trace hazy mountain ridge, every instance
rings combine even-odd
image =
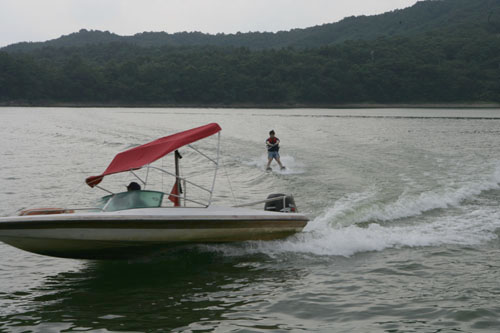
[[[369,16],[348,17],[338,22],[302,29],[296,29],[274,33],[268,32],[254,32],[231,34],[220,34],[212,35],[199,32],[182,32],[171,34],[163,32],[145,32],[136,34],[132,36],[122,36],[106,31],[84,30],[44,42],[21,42],[4,47],[1,51],[14,52],[28,52],[48,46],[55,47],[77,47],[93,44],[103,44],[115,42],[132,44],[143,47],[178,46],[203,46],[207,45],[220,46],[246,47],[253,49],[281,48],[286,47],[311,48],[340,43],[349,40],[372,40],[380,37],[401,36],[413,36],[440,30],[449,30],[458,27],[500,32],[500,0],[429,0],[417,2],[414,6],[377,15]]]
[[[29,49],[17,44],[10,47],[10,53],[0,49],[0,105],[98,105],[241,106],[327,106],[357,103],[402,104],[455,103],[500,103],[500,0],[444,0],[420,2],[410,8],[370,17],[347,18],[336,24],[276,33],[263,33],[207,36],[215,43],[205,43],[207,35],[199,33],[144,33],[124,38],[111,33],[82,31]],[[158,43],[159,36],[166,39],[176,38],[177,44]],[[269,41],[262,37],[277,39],[273,48],[264,47]]]

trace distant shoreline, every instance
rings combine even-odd
[[[467,109],[471,108],[484,109],[495,109],[500,108],[500,103],[400,103],[391,104],[379,103],[359,103],[337,104],[252,104],[248,103],[236,104],[200,104],[196,103],[190,104],[150,103],[152,104],[140,103],[50,103],[10,102],[0,102],[0,107],[52,107],[93,108],[218,108],[229,109],[233,108],[246,109],[336,109],[381,109],[404,108],[440,108],[444,109],[449,108],[462,108]]]

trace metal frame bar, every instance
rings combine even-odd
[[[214,163],[214,164],[218,164],[219,163],[215,160],[211,158],[190,144],[187,145],[187,146],[194,150],[198,153]],[[220,131],[218,134],[220,135]]]
[[[208,205],[204,203],[191,199],[186,198],[185,200],[198,204],[205,207],[208,207]],[[172,193],[163,193],[166,194],[169,196],[173,196],[179,198],[183,199],[182,198],[182,197],[178,195],[176,195]],[[171,207],[174,208],[179,208],[177,207]],[[165,208],[167,208],[166,206]],[[170,208],[169,206],[168,208]]]
[[[182,180],[183,182],[184,193],[183,191],[184,198],[184,207],[186,207],[187,193],[186,181],[185,179]]]
[[[220,151],[220,136],[221,138],[220,131],[218,133],[217,152],[217,156],[216,158],[214,175],[212,185],[210,192],[209,200],[208,201],[208,202],[209,207],[212,201],[213,193],[215,186],[216,178],[219,167]]]
[[[115,197],[115,194],[112,194],[112,196],[103,207],[103,208],[100,210],[104,212],[107,207],[108,207],[111,202]]]
[[[149,169],[150,165],[148,163],[147,168],[146,176],[144,186],[144,190],[146,190],[147,184],[149,173]]]
[[[95,185],[95,187],[106,192],[110,194],[114,194],[114,193],[98,185]]]
[[[142,182],[144,186],[146,186],[146,182],[139,177],[133,170],[130,170],[131,173]]]
[[[179,198],[184,199],[184,207],[188,207],[186,205],[186,201],[188,201],[199,205],[204,207],[208,207],[210,205],[199,201],[187,198],[186,199],[185,194],[183,198],[182,196],[171,193],[161,192],[165,195],[172,196]],[[113,200],[114,199],[116,194],[112,193],[112,196],[106,203],[102,208],[80,208],[82,209],[77,208],[71,209],[74,210],[93,210],[100,209],[101,211],[105,211],[106,209]],[[175,207],[169,207],[161,206],[164,208],[177,208]]]
[[[169,172],[158,167],[151,166],[152,169],[155,169],[165,173],[179,179],[179,180],[184,181],[189,184],[199,188],[205,191],[210,193],[212,191],[202,186],[192,182],[183,177],[178,177],[173,173]]]

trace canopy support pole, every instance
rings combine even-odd
[[[184,196],[184,207],[188,206],[187,205],[187,194],[186,181],[187,180],[183,179],[184,193],[183,198]]]
[[[188,145],[187,146],[194,150],[201,155],[211,161],[215,164],[217,164],[217,161],[211,158],[196,148],[190,144]]]
[[[150,165],[148,163],[147,167],[147,171],[145,180],[144,185],[144,190],[146,190],[147,183],[149,174]]]
[[[216,134],[218,134],[217,143],[217,154],[216,161],[214,161],[215,165],[214,177],[213,180],[209,198],[208,202],[208,206],[210,206],[212,201],[212,198],[214,190],[217,173],[219,167],[220,149],[220,136],[221,138],[220,131]]]
[[[180,175],[179,160],[183,158],[182,157],[178,150],[175,150],[175,171],[176,179],[177,193],[180,194],[182,193],[182,189],[180,179],[181,179]],[[175,206],[180,206],[180,202],[177,204],[176,202]]]
[[[146,183],[146,182],[139,177],[139,176],[132,170],[129,171],[140,181],[144,184],[145,187]]]
[[[114,194],[114,193],[108,190],[97,185],[95,185],[95,187],[108,193],[113,194]]]

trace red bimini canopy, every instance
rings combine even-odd
[[[101,175],[88,177],[85,182],[91,187],[98,185],[102,180],[104,176],[121,172],[139,169],[144,166],[149,164],[159,159],[169,153],[181,147],[215,134],[221,131],[221,127],[216,123],[212,123],[200,127],[188,130],[164,137],[151,142],[128,150],[117,154],[111,163]]]

